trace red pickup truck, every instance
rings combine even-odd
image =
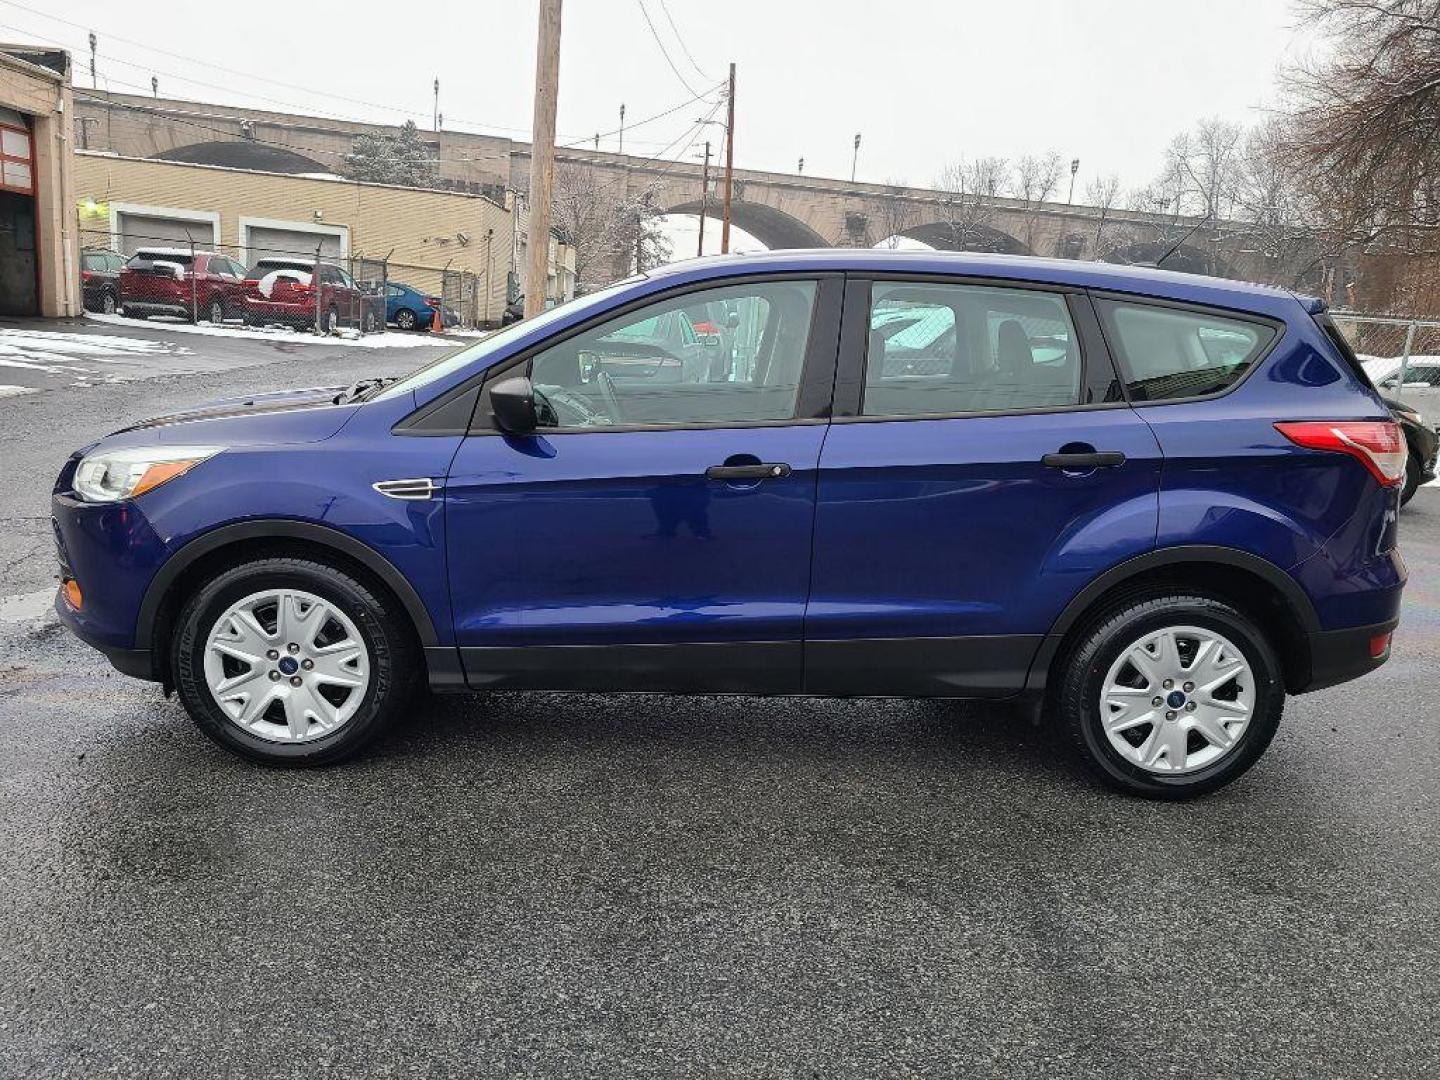
[[[143,248],[136,251],[120,270],[118,285],[120,311],[127,317],[146,318],[152,315],[171,315],[195,322],[202,318],[218,324],[242,311],[244,268],[219,253],[166,248]]]

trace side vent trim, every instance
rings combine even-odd
[[[374,490],[388,497],[403,500],[427,500],[433,498],[443,487],[443,482],[437,482],[429,478],[407,478],[381,481],[372,485]]]

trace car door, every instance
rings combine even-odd
[[[838,276],[766,277],[692,289],[594,320],[491,374],[445,484],[448,567],[456,635],[469,682],[475,686],[702,691],[792,692],[801,688],[803,614],[809,587],[815,480],[831,395],[843,280]],[[726,383],[684,377],[685,364],[640,329],[701,296],[730,301],[745,311],[757,337]],[[495,431],[488,407],[488,386],[522,373],[532,380],[541,427],[531,436],[513,437]]]
[[[997,281],[852,278],[848,286],[834,417],[820,462],[812,592],[806,615],[806,689],[813,692],[1005,696],[1020,689],[1040,642],[1067,601],[1102,570],[1155,545],[1161,452],[1148,426],[1125,404],[1090,301],[1082,292]]]

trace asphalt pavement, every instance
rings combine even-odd
[[[1402,547],[1412,575],[1392,662],[1365,680],[1292,700],[1273,747],[1248,776],[1210,799],[1160,806],[1103,792],[1073,770],[1052,731],[1005,707],[945,703],[524,695],[426,699],[364,759],[328,771],[277,772],[238,761],[211,745],[157,688],[117,675],[43,613],[53,584],[47,502],[53,476],[71,449],[133,418],[226,395],[401,372],[433,352],[329,349],[277,355],[264,342],[204,356],[205,371],[44,388],[0,403],[0,1077],[275,1077],[1419,1077],[1440,1075],[1440,707],[1440,490],[1423,490],[1402,517]]]

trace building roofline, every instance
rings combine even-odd
[[[418,192],[482,201],[506,213],[511,213],[503,204],[485,195],[440,188],[421,187],[354,180],[338,177],[268,171],[173,160],[154,157],[137,157],[106,151],[76,149],[75,155],[99,159],[127,161],[167,166],[272,177],[279,177],[310,182],[338,184],[348,187],[355,187]]]

